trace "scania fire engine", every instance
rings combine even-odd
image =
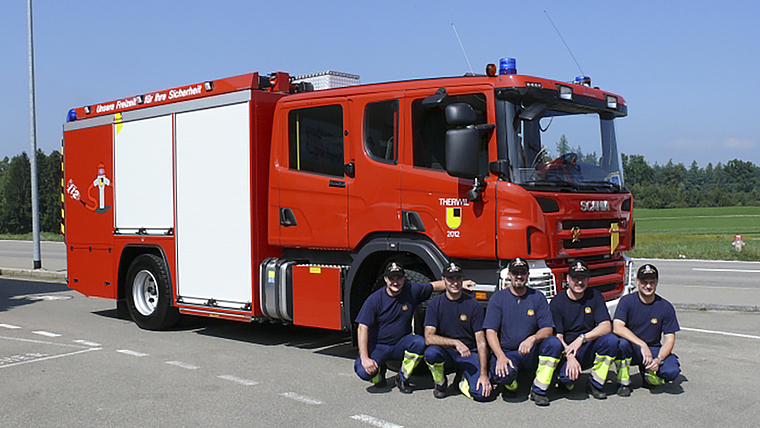
[[[628,113],[623,97],[592,86],[588,77],[569,82],[517,74],[513,58],[486,66],[486,74],[359,85],[359,76],[333,72],[291,77],[285,72],[243,74],[72,109],[63,128],[62,228],[67,248],[68,286],[86,295],[116,299],[118,311],[146,329],[168,329],[184,314],[245,321],[272,321],[353,332],[356,315],[367,296],[381,285],[382,267],[391,259],[402,263],[415,283],[438,278],[449,261],[457,262],[477,285],[472,294],[486,305],[490,295],[505,285],[507,263],[519,256],[530,263],[529,284],[550,298],[563,288],[569,262],[583,259],[591,269],[590,286],[601,290],[611,308],[632,286],[632,263],[622,253],[634,246],[633,199],[625,187],[614,122]]]

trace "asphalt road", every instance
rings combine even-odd
[[[258,427],[405,427],[560,426],[566,418],[585,420],[571,425],[596,426],[667,426],[676,427],[709,426],[755,427],[760,419],[760,385],[757,381],[757,358],[760,353],[760,312],[678,311],[681,327],[676,346],[684,372],[676,383],[651,392],[640,387],[640,378],[634,374],[634,393],[629,399],[613,396],[602,402],[589,397],[580,389],[567,395],[551,390],[551,407],[539,408],[526,399],[529,379],[523,379],[519,397],[507,403],[500,397],[489,403],[474,403],[457,394],[439,401],[432,396],[430,375],[423,372],[412,377],[417,389],[410,396],[400,394],[395,388],[373,395],[352,371],[356,352],[342,333],[268,324],[249,324],[198,318],[184,318],[179,328],[165,332],[140,331],[132,322],[116,318],[113,301],[87,298],[59,284],[0,279],[0,403],[0,427],[118,426],[207,427],[225,426]],[[612,394],[615,385],[609,383],[606,390]]]

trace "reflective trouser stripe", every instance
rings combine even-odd
[[[596,354],[591,373],[593,380],[597,382],[599,385],[603,386],[607,378],[608,373],[612,364],[614,357],[610,356],[605,356]]]
[[[439,386],[443,386],[445,377],[444,370],[444,362],[439,363],[433,364],[427,363],[427,367],[428,366],[433,378],[435,384]]]
[[[622,385],[629,386],[631,382],[630,379],[630,366],[633,358],[628,358],[623,360],[615,360],[616,367],[617,371],[617,379],[619,384]]]
[[[473,399],[473,398],[470,393],[469,383],[465,376],[463,377],[459,384],[459,388],[462,393],[468,398]]]
[[[657,377],[656,373],[650,370],[646,370],[645,375],[645,381],[651,385],[656,386],[665,384],[665,381],[658,376]]]
[[[401,369],[402,380],[407,380],[410,376],[414,369],[422,358],[422,356],[417,354],[412,353],[408,351],[405,351]]]
[[[546,356],[539,356],[539,361],[535,379],[534,380],[534,386],[543,391],[547,390],[551,382],[553,374],[560,360],[559,359]]]
[[[516,391],[518,387],[518,383],[516,379],[510,384],[505,386],[505,387],[508,391],[512,391],[512,392]]]

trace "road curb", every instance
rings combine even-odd
[[[31,279],[53,282],[66,283],[66,272],[56,272],[41,270],[6,268],[0,268],[0,278]]]
[[[756,305],[734,305],[714,304],[692,303],[673,303],[673,305],[676,309],[683,310],[688,310],[707,311],[709,310],[720,311],[755,312],[760,312],[760,306]]]

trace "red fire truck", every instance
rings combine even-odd
[[[473,295],[485,303],[491,294],[505,285],[505,265],[517,256],[530,261],[530,285],[551,297],[562,289],[569,262],[582,258],[591,269],[590,285],[602,291],[610,307],[632,287],[632,263],[622,253],[634,246],[633,199],[625,188],[613,121],[628,114],[623,97],[591,86],[589,78],[568,82],[517,74],[512,58],[486,67],[487,74],[360,85],[357,76],[333,72],[294,77],[282,72],[244,74],[72,109],[63,130],[62,227],[66,241],[69,287],[86,295],[116,299],[118,312],[130,315],[142,329],[168,329],[184,314],[248,321],[276,321],[298,325],[353,331],[355,317],[367,296],[381,284],[381,269],[390,259],[402,262],[413,282],[437,278],[448,261],[456,261],[478,285]]]

